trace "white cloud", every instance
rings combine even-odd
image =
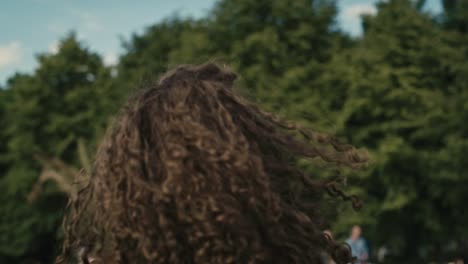
[[[376,14],[377,10],[376,10],[375,6],[368,4],[354,4],[356,5],[351,5],[347,7],[343,10],[343,14],[346,18],[353,19],[358,19],[361,15],[368,14],[372,15]]]
[[[59,49],[59,43],[60,42],[56,41],[52,43],[51,43],[48,48],[49,53],[54,54],[58,53]]]
[[[353,4],[355,5],[344,6],[342,10],[339,15],[340,23],[343,29],[349,33],[354,36],[359,36],[362,32],[361,19],[361,15],[367,14],[370,15],[376,15],[377,11],[374,5],[370,4]]]
[[[19,63],[21,59],[21,45],[18,41],[14,41],[4,45],[0,45],[0,69],[2,68],[10,65]]]
[[[106,66],[115,66],[117,64],[118,60],[118,58],[116,54],[114,53],[106,53],[103,58],[103,61]]]

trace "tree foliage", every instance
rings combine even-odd
[[[365,33],[354,48],[337,55],[329,67],[330,76],[326,81],[340,84],[340,92],[335,94],[341,101],[336,122],[339,131],[355,144],[367,147],[373,158],[372,166],[364,173],[354,178],[360,187],[356,192],[364,194],[368,203],[362,214],[346,213],[339,218],[337,225],[347,226],[357,221],[365,225],[375,244],[391,244],[405,259],[426,256],[425,250],[431,251],[436,244],[467,237],[467,230],[462,230],[468,215],[460,210],[468,198],[462,187],[468,179],[464,171],[465,166],[460,160],[468,151],[464,134],[463,118],[466,114],[467,89],[466,74],[466,48],[456,41],[457,33],[443,31],[429,15],[421,13],[410,1],[395,1],[378,4],[378,15],[364,18]],[[422,253],[414,248],[422,249]]]
[[[41,158],[55,157],[68,163],[78,165],[77,143],[80,138],[85,138],[92,142],[104,130],[107,118],[102,99],[109,91],[103,91],[104,85],[98,85],[96,78],[109,75],[103,65],[100,57],[86,49],[77,41],[75,36],[71,34],[63,39],[58,54],[43,54],[38,56],[39,66],[32,76],[18,74],[9,79],[6,89],[2,91],[2,124],[4,123],[1,136],[6,139],[2,143],[2,169],[0,181],[0,195],[2,201],[10,201],[0,206],[1,221],[0,226],[1,237],[0,246],[0,256],[5,259],[5,263],[31,259],[50,261],[56,250],[57,230],[66,201],[66,197],[55,184],[46,184],[42,195],[36,201],[28,202],[27,198],[42,170]]]

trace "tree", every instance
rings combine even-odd
[[[334,27],[334,20],[336,9],[334,1],[295,1],[291,4],[284,1],[236,1],[226,0],[218,2],[206,18],[196,21],[189,19],[173,18],[147,28],[143,35],[135,35],[124,45],[127,52],[121,59],[119,70],[119,82],[127,87],[123,90],[128,91],[152,81],[172,66],[187,63],[200,63],[213,59],[233,66],[242,76],[239,86],[245,87],[244,92],[256,98],[269,108],[281,105],[284,112],[288,112],[289,108],[313,93],[314,82],[321,73],[322,67],[330,58],[332,53],[348,42]]]
[[[53,184],[46,184],[40,197],[32,203],[28,203],[27,198],[42,169],[40,158],[56,158],[73,165],[78,165],[77,143],[80,138],[85,138],[92,142],[96,142],[97,135],[104,131],[107,118],[105,108],[107,97],[102,97],[107,91],[102,91],[101,86],[96,86],[96,78],[104,78],[110,76],[98,55],[89,51],[78,42],[72,33],[62,40],[58,54],[43,54],[38,56],[39,66],[34,75],[24,75],[18,74],[10,79],[4,92],[9,98],[1,101],[5,116],[1,120],[7,124],[1,135],[7,138],[6,155],[2,151],[2,159],[7,159],[10,165],[4,170],[0,179],[0,200],[9,202],[0,205],[0,213],[3,217],[0,223],[0,230],[2,234],[0,242],[0,259],[8,263],[24,261],[33,259],[43,262],[50,262],[57,248],[57,232],[67,197]]]
[[[178,64],[189,63],[202,63],[200,50],[204,50],[206,46],[203,32],[199,30],[201,25],[199,22],[188,19],[184,19],[177,17],[173,17],[162,22],[151,26],[147,28],[144,34],[140,35],[134,34],[132,38],[123,44],[127,52],[120,58],[120,62],[117,68],[119,73],[116,82],[116,86],[120,90],[122,98],[125,98],[130,92],[156,81],[162,73],[166,72],[169,68]]]
[[[467,152],[466,141],[460,135],[464,129],[460,122],[466,113],[466,84],[459,81],[467,73],[459,54],[460,48],[453,45],[453,39],[437,25],[429,15],[422,13],[413,2],[405,0],[393,0],[378,4],[378,15],[364,18],[364,35],[355,48],[336,55],[323,78],[333,90],[328,100],[340,107],[333,109],[338,132],[354,144],[365,147],[371,152],[371,166],[364,174],[352,175],[350,179],[359,187],[352,191],[362,195],[366,203],[362,215],[346,211],[339,217],[336,227],[344,232],[354,223],[358,222],[366,226],[367,235],[377,245],[386,244],[399,254],[403,262],[411,263],[422,257],[430,258],[429,252],[435,252],[438,245],[465,235],[460,228],[467,219],[466,214],[460,213],[460,201],[468,199],[462,187],[468,178],[463,172],[464,167],[456,157]]]
[[[443,23],[447,28],[456,30],[464,34],[468,33],[468,2],[461,0],[441,0],[444,8],[443,19]]]
[[[334,20],[336,13],[336,7],[334,1],[295,1],[291,2],[283,1],[234,1],[228,0],[219,2],[215,7],[208,19],[210,25],[208,29],[209,37],[217,48],[217,52],[213,52],[234,66],[242,77],[240,85],[249,89],[247,93],[255,98],[270,109],[274,108],[284,113],[293,114],[292,108],[298,104],[304,104],[303,100],[307,100],[314,91],[315,81],[322,73],[323,66],[340,46],[342,37],[334,26]]]

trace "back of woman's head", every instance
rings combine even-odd
[[[295,125],[281,121],[273,115],[262,111],[233,92],[234,73],[213,64],[198,66],[181,66],[169,72],[154,86],[142,91],[128,102],[105,137],[97,153],[93,172],[89,183],[70,204],[70,210],[65,221],[65,241],[59,261],[64,261],[80,249],[84,249],[83,259],[92,256],[106,263],[320,263],[321,252],[328,251],[340,264],[351,260],[349,250],[322,233],[324,221],[319,210],[323,193],[327,192],[350,199],[337,188],[334,181],[313,179],[294,166],[294,162],[301,158],[317,158],[329,163],[358,167],[365,162],[350,145],[339,145],[331,137],[306,131]],[[291,183],[299,183],[305,187],[298,191]],[[303,192],[307,192],[307,202],[303,197]]]

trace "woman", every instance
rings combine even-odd
[[[98,151],[89,185],[80,192],[77,199],[70,202],[70,211],[65,221],[65,240],[62,253],[57,262],[68,262],[79,253],[79,261],[98,263],[320,263],[322,251],[328,251],[338,264],[352,261],[349,249],[342,244],[338,244],[321,232],[324,221],[320,216],[320,200],[325,192],[351,200],[358,207],[358,200],[342,193],[337,187],[337,181],[313,179],[292,165],[299,158],[319,158],[327,162],[357,168],[366,162],[351,146],[339,144],[326,135],[308,132],[295,125],[282,122],[272,114],[266,113],[236,94],[232,87],[236,74],[212,64],[198,66],[180,66],[163,76],[158,84],[142,91],[130,100],[115,121]],[[306,188],[295,188],[298,184]]]

